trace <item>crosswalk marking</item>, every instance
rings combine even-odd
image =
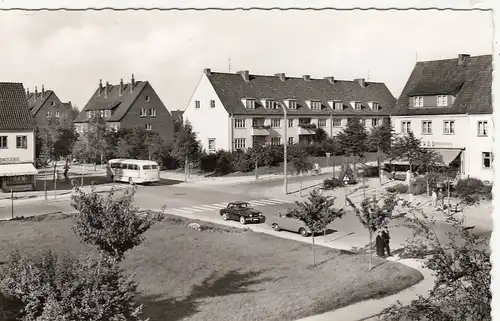
[[[217,211],[223,208],[226,208],[229,203],[225,202],[223,203],[218,203],[202,205],[195,205],[188,207],[173,208],[169,208],[165,209],[165,213],[178,214],[190,214],[194,212],[204,212]],[[289,203],[294,203],[291,201],[275,199],[260,199],[256,200],[246,201],[252,206],[269,206],[282,204]]]

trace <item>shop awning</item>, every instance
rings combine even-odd
[[[29,163],[27,164],[6,164],[0,165],[0,177],[16,176],[29,175],[37,175],[38,173],[37,169],[33,166],[34,165]]]
[[[442,156],[443,163],[447,166],[452,162],[459,156],[462,151],[461,149],[442,149],[436,148],[433,150]]]

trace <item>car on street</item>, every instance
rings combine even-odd
[[[279,231],[283,230],[291,232],[295,232],[300,234],[305,237],[311,235],[311,231],[302,221],[292,217],[287,214],[278,213],[278,214],[272,216],[268,219],[268,223],[275,231]]]
[[[253,208],[248,202],[239,201],[235,201],[229,203],[226,208],[220,209],[220,214],[223,220],[233,220],[238,221],[242,224],[247,224],[245,223],[252,222],[261,223],[265,221],[265,216],[259,211]]]

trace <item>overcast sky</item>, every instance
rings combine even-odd
[[[291,11],[236,11],[224,12],[216,11],[112,12],[0,12],[0,38],[3,44],[0,53],[0,81],[21,82],[32,90],[36,86],[55,90],[61,100],[72,102],[82,109],[101,79],[117,85],[122,77],[126,83],[134,72],[136,80],[149,80],[169,110],[184,109],[202,74],[203,68],[210,68],[214,71],[228,72],[228,59],[231,58],[231,71],[248,70],[255,74],[271,74],[283,72],[290,76],[309,74],[313,77],[333,76],[337,79],[367,78],[372,81],[385,82],[394,96],[398,97],[416,61],[452,58],[461,52],[476,55],[492,53],[493,26],[490,12],[416,11],[323,11],[319,12]]]

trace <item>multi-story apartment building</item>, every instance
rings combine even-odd
[[[89,121],[93,116],[98,115],[104,119],[109,127],[117,130],[120,128],[134,128],[139,127],[158,132],[165,141],[170,141],[173,136],[173,119],[171,114],[167,109],[151,85],[148,81],[136,81],[132,75],[131,82],[125,84],[122,79],[118,85],[111,85],[108,81],[104,87],[101,80],[96,90],[78,116],[74,120],[76,130],[81,133],[89,126]]]
[[[12,190],[17,191],[33,190],[35,186],[37,171],[34,166],[35,158],[35,140],[34,135],[35,123],[29,108],[26,95],[22,83],[12,83],[0,82],[0,186],[3,192]]]
[[[51,120],[58,120],[70,116],[73,111],[72,108],[71,102],[63,103],[53,90],[46,90],[42,84],[42,89],[39,93],[36,86],[34,92],[30,92],[27,88],[26,94],[31,113],[35,119],[36,125],[40,127],[47,127]]]
[[[287,129],[287,143],[309,142],[315,133],[314,127],[323,128],[329,136],[334,136],[347,124],[348,117],[361,116],[365,121],[368,128],[381,124],[383,118],[388,116],[396,100],[384,84],[357,79],[353,81],[336,80],[333,76],[322,79],[313,79],[308,74],[300,78],[286,76],[282,73],[271,76],[249,74],[249,71],[241,71],[234,74],[213,72],[206,68],[183,115],[184,121],[189,121],[206,151],[213,152],[219,149],[230,150],[249,148],[257,144],[283,144],[284,130]],[[286,124],[284,120],[284,109],[287,114]]]
[[[461,175],[473,177],[489,181],[493,181],[493,126],[491,93],[492,75],[492,55],[472,56],[461,53],[458,58],[442,60],[417,62],[391,114],[391,118],[396,134],[412,131],[416,137],[421,138],[424,147],[434,149],[441,154],[445,163],[449,164],[454,163],[460,170]]]

